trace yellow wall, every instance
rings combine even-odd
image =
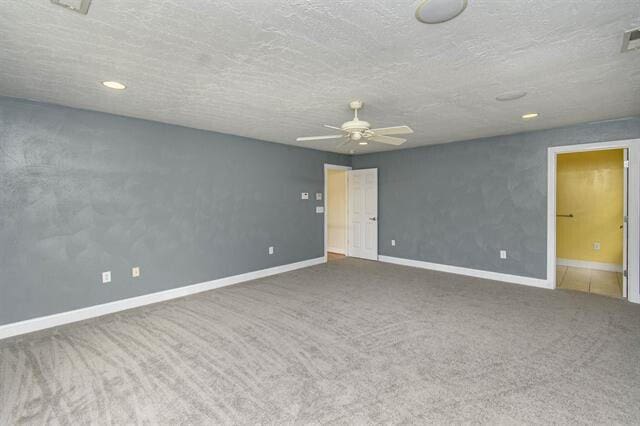
[[[623,150],[606,150],[558,155],[557,170],[557,214],[573,214],[574,218],[557,217],[557,257],[567,259],[618,264],[622,264],[622,255],[623,233],[619,228],[623,220],[623,183],[624,171],[623,167],[624,155]],[[593,247],[593,242],[600,242],[601,248],[597,252]]]
[[[335,170],[328,170],[328,179],[327,210],[328,219],[327,223],[328,233],[328,251],[332,251],[340,253],[344,253],[346,249],[347,223],[346,222],[346,198],[347,194],[346,181],[346,172]]]

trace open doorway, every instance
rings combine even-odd
[[[347,253],[348,235],[348,178],[347,173],[350,167],[325,164],[325,257],[327,261],[334,261],[339,260],[345,257]]]
[[[626,298],[627,294],[626,272],[627,266],[627,210],[628,154],[626,149],[604,149],[595,151],[561,153],[557,155],[556,172],[556,285],[558,289],[572,290],[618,298]]]

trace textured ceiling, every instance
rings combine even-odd
[[[37,100],[327,150],[337,150],[335,141],[295,143],[296,136],[330,134],[321,124],[338,125],[350,118],[347,102],[358,97],[366,102],[361,116],[377,127],[407,124],[415,130],[403,148],[640,114],[640,51],[620,53],[623,31],[640,25],[640,0],[470,0],[468,9],[453,21],[438,25],[423,25],[413,17],[418,1],[380,0],[160,0],[156,1],[94,0],[87,17],[51,4],[49,0],[0,1],[0,95]],[[517,101],[500,103],[493,99],[501,92],[524,89],[529,95]],[[123,92],[110,91],[98,83],[103,80],[125,81],[129,88]],[[533,110],[542,114],[538,120],[523,122],[520,115]],[[374,143],[356,153],[393,148]]]

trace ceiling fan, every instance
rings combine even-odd
[[[370,129],[371,123],[358,119],[358,110],[362,108],[364,104],[362,101],[351,101],[349,105],[354,112],[354,116],[353,120],[345,122],[339,127],[324,125],[324,127],[341,131],[341,134],[335,135],[299,137],[295,140],[300,141],[307,141],[337,139],[346,139],[340,146],[353,142],[357,142],[361,145],[367,145],[369,141],[393,145],[400,145],[407,141],[406,139],[388,136],[393,135],[411,134],[413,131],[409,126],[400,126]]]

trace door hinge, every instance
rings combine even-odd
[[[628,160],[624,160],[624,168],[629,168],[629,162]]]
[[[623,275],[626,279],[628,276],[628,271],[626,270],[623,271]]]

